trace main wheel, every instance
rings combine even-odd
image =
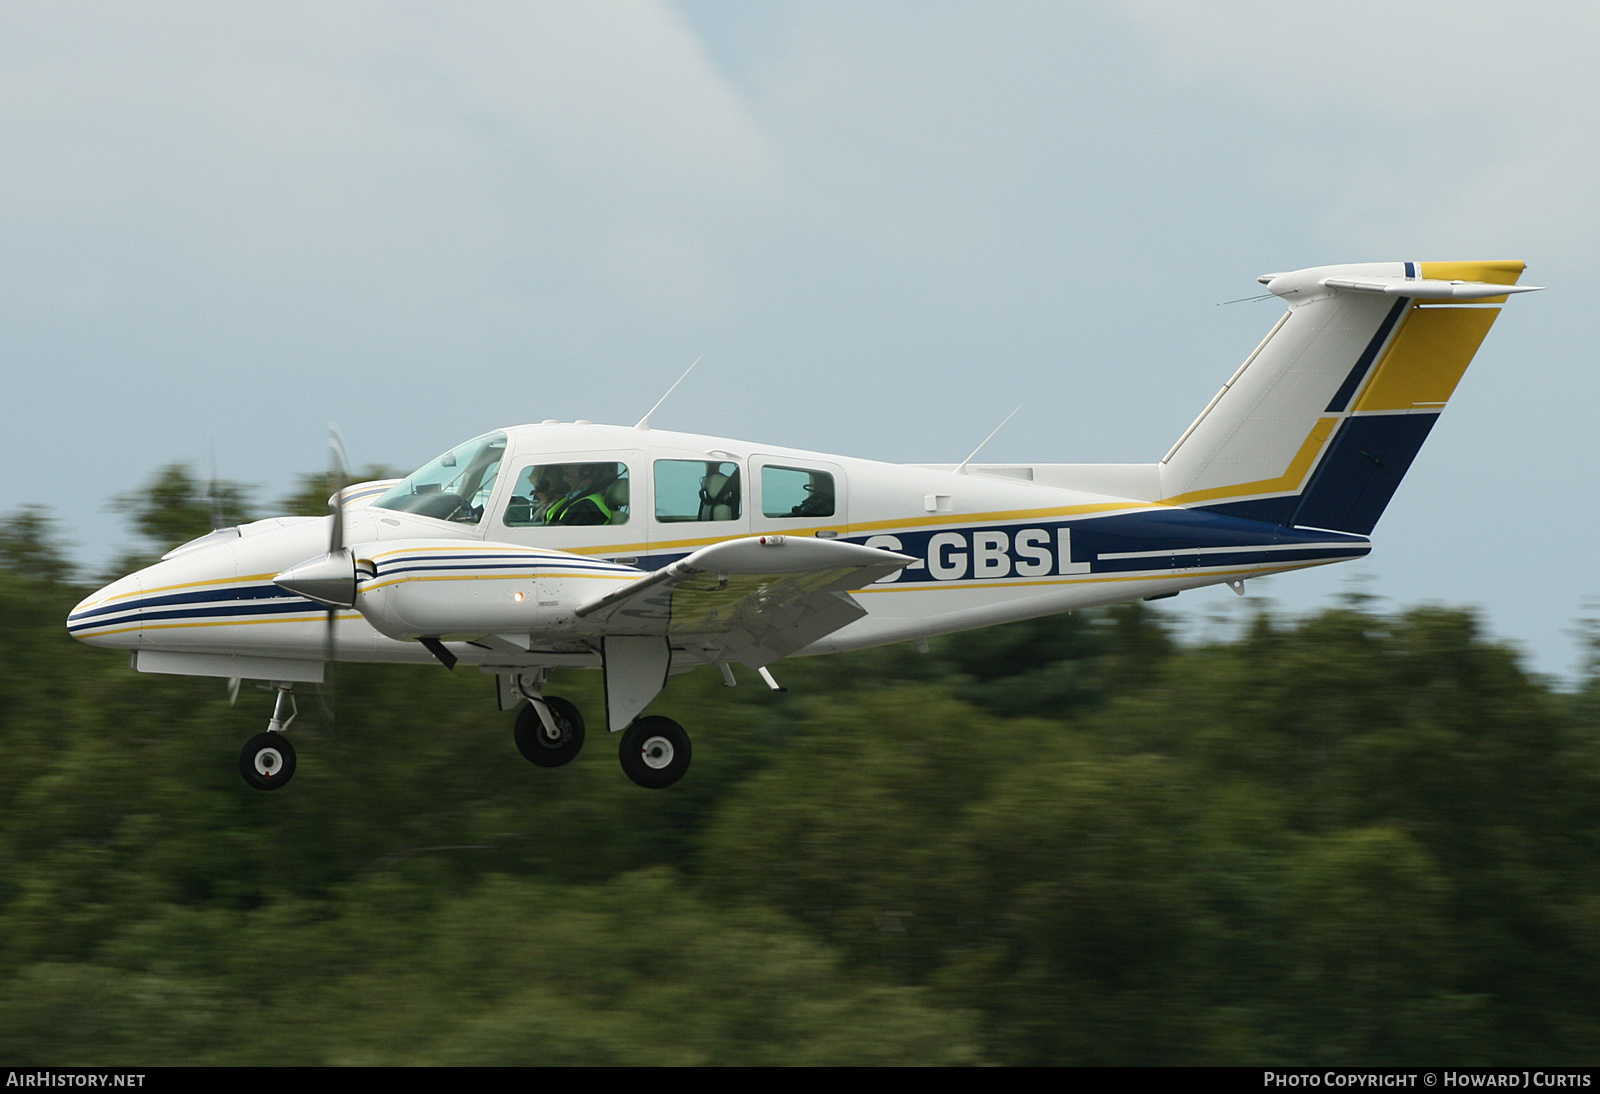
[[[566,699],[550,696],[545,699],[558,732],[553,736],[544,724],[532,702],[524,706],[516,719],[514,737],[518,749],[525,759],[538,766],[552,768],[567,764],[580,753],[585,738],[584,721],[577,707]]]
[[[619,750],[620,763],[627,776],[638,785],[651,789],[663,789],[680,780],[689,767],[692,752],[689,736],[681,725],[670,719],[659,716],[650,716],[636,720],[623,732]]]
[[[295,773],[296,755],[293,746],[282,733],[264,732],[251,737],[240,750],[239,771],[244,780],[255,789],[266,791],[275,790],[287,784]]]

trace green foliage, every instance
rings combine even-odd
[[[145,488],[117,496],[112,502],[112,508],[127,515],[136,532],[152,550],[149,556],[139,555],[118,564],[122,572],[148,562],[150,558],[219,527],[237,524],[254,519],[248,489],[227,481],[209,484],[202,480],[186,465],[174,464],[162,469]]]
[[[21,1065],[207,1063],[979,1063],[1490,1064],[1528,1060],[1593,1065],[1600,1002],[1600,681],[1566,694],[1529,675],[1464,612],[1430,608],[1387,616],[1360,604],[1290,621],[1262,615],[1239,638],[1182,649],[1144,605],[1042,620],[908,645],[778,665],[787,695],[701,671],[673,678],[657,705],[695,733],[695,768],[668,792],[640,791],[618,772],[595,672],[558,672],[551,686],[591,716],[586,753],[562,770],[538,770],[517,757],[489,679],[465,669],[339,665],[324,696],[301,692],[296,782],[273,795],[248,790],[234,769],[238,744],[263,726],[272,697],[248,687],[232,707],[220,681],[132,674],[121,656],[80,647],[63,633],[65,613],[83,596],[42,512],[28,509],[0,527],[0,1056]],[[205,491],[177,467],[127,506],[151,550],[210,528]],[[305,507],[326,505],[325,482],[306,482]]]
[[[335,484],[327,473],[315,474],[303,474],[297,477],[295,489],[276,507],[274,515],[326,516],[329,511],[329,500],[335,491]],[[370,464],[349,479],[349,485],[399,477],[402,473],[382,465]]]

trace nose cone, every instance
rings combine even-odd
[[[88,644],[110,648],[137,649],[141,639],[143,614],[140,603],[143,592],[142,578],[144,570],[113,582],[80,602],[68,616],[67,629],[72,636]]]

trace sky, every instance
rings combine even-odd
[[[992,462],[1150,462],[1160,458],[1281,313],[1277,301],[1218,304],[1259,293],[1257,274],[1339,262],[1521,258],[1541,291],[1511,300],[1377,529],[1368,560],[1251,583],[1243,601],[1221,586],[1162,603],[1194,638],[1229,628],[1260,605],[1304,613],[1358,592],[1391,609],[1426,603],[1476,607],[1490,633],[1523,649],[1535,671],[1570,678],[1581,661],[1580,620],[1600,612],[1590,474],[1600,191],[1600,7],[1578,3],[825,3],[622,0],[609,3],[0,3],[0,450],[16,473],[0,480],[0,513],[46,505],[80,563],[93,570],[134,545],[111,501],[175,461],[204,467],[213,444],[220,477],[254,485],[264,506],[324,463],[328,422],[338,422],[353,463],[412,468],[485,429],[551,418],[634,423],[696,357],[703,363],[652,419],[655,426],[898,462],[959,462],[1019,403],[1023,409],[983,450]]]

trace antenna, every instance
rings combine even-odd
[[[1023,404],[1019,404],[980,444],[956,469],[955,473],[967,474],[967,466],[990,440],[1022,409]]]
[[[704,357],[697,357],[689,367],[646,414],[633,428],[647,432],[650,428],[649,421],[651,416],[666,400],[693,370]]]

